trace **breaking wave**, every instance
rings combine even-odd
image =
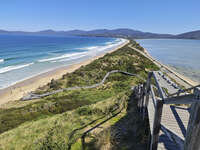
[[[0,59],[0,63],[4,62],[4,59]]]
[[[38,60],[38,62],[44,62],[53,61],[60,60],[65,58],[69,58],[76,57],[76,56],[85,54],[87,52],[80,52],[82,53],[77,53],[65,54],[61,56],[50,58]]]
[[[9,66],[1,68],[0,69],[0,74],[8,72],[13,70],[20,69],[26,67],[27,67],[34,64],[35,63],[31,63],[22,65]]]

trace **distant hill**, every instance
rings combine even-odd
[[[176,39],[174,38],[181,39],[200,39],[200,30],[196,31],[189,32],[177,35],[167,34],[161,34],[157,33],[145,32],[140,31],[126,28],[122,28],[118,29],[114,29],[112,30],[104,29],[100,29],[87,31],[81,30],[60,31],[49,30],[45,30],[36,32],[32,32],[14,31],[10,31],[0,30],[0,34],[15,35],[36,35],[47,36],[45,35],[52,36],[71,36],[69,35],[76,36],[94,36],[113,37],[131,38],[140,39],[159,38],[169,38]]]
[[[147,32],[144,32],[136,30],[123,28],[121,29],[108,30],[106,29],[100,30],[96,30],[88,31],[81,35],[97,36],[101,36],[118,37],[122,37],[139,38],[169,38],[173,36],[174,35],[166,34],[159,34]]]
[[[177,37],[175,38],[188,39],[200,39],[200,30],[196,30],[198,31],[187,32],[187,33],[180,34],[174,37]]]

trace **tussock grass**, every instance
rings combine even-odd
[[[110,113],[110,112],[119,102],[124,94],[121,94],[116,97],[105,100],[91,105],[80,107],[74,110],[52,116],[32,122],[27,122],[12,130],[5,132],[0,135],[0,149],[10,149],[15,148],[16,150],[29,149],[48,149],[49,146],[53,149],[59,149],[63,147],[67,148],[68,138],[72,131],[83,126],[96,119]],[[71,140],[75,140],[80,137],[85,128],[76,133]],[[101,118],[97,123],[102,120]],[[87,128],[92,127],[88,126]]]

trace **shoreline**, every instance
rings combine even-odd
[[[185,87],[185,88],[189,88],[193,86],[199,85],[199,83],[192,80],[190,78],[183,75],[177,72],[171,68],[166,65],[162,64],[161,62],[157,60],[153,57],[151,56],[147,50],[147,49],[144,48],[144,51],[142,51],[134,47],[128,46],[144,56],[150,60],[155,64],[161,69],[161,71],[165,72],[168,76],[175,80],[176,80],[177,83]]]
[[[199,85],[199,83],[190,79],[190,78],[179,73],[172,68],[174,67],[170,67],[166,65],[161,63],[161,62],[157,60],[149,54],[149,53],[144,47],[144,53],[149,57],[147,58],[152,59],[150,60],[154,62],[154,63],[162,68],[162,67],[164,68],[172,74],[174,75],[181,80],[190,86],[194,86]],[[170,76],[169,73],[168,75]]]
[[[118,46],[103,54],[93,57],[76,64],[73,64],[55,69],[40,74],[33,77],[31,77],[22,81],[20,81],[16,83],[15,84],[3,89],[0,89],[0,98],[1,96],[0,102],[0,106],[12,101],[16,101],[23,97],[26,94],[37,89],[38,88],[45,85],[51,81],[52,79],[56,79],[54,80],[61,78],[64,74],[73,72],[74,71],[82,66],[84,66],[101,57],[102,57],[108,53],[114,52],[115,51],[129,43],[129,40],[126,39],[126,41]]]

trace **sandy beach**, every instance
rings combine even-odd
[[[80,63],[71,65],[64,67],[59,68],[36,76],[25,80],[17,83],[7,88],[0,90],[0,98],[1,96],[0,102],[0,106],[9,102],[18,100],[28,93],[35,90],[40,87],[47,84],[48,83],[53,79],[57,79],[61,78],[63,74],[69,73],[74,71],[82,66],[86,65],[90,63],[94,60],[104,56],[106,53],[105,54],[100,55],[87,60]],[[117,50],[118,49],[129,43],[128,39],[126,42],[117,47],[113,49],[108,52],[107,53],[110,53]]]

